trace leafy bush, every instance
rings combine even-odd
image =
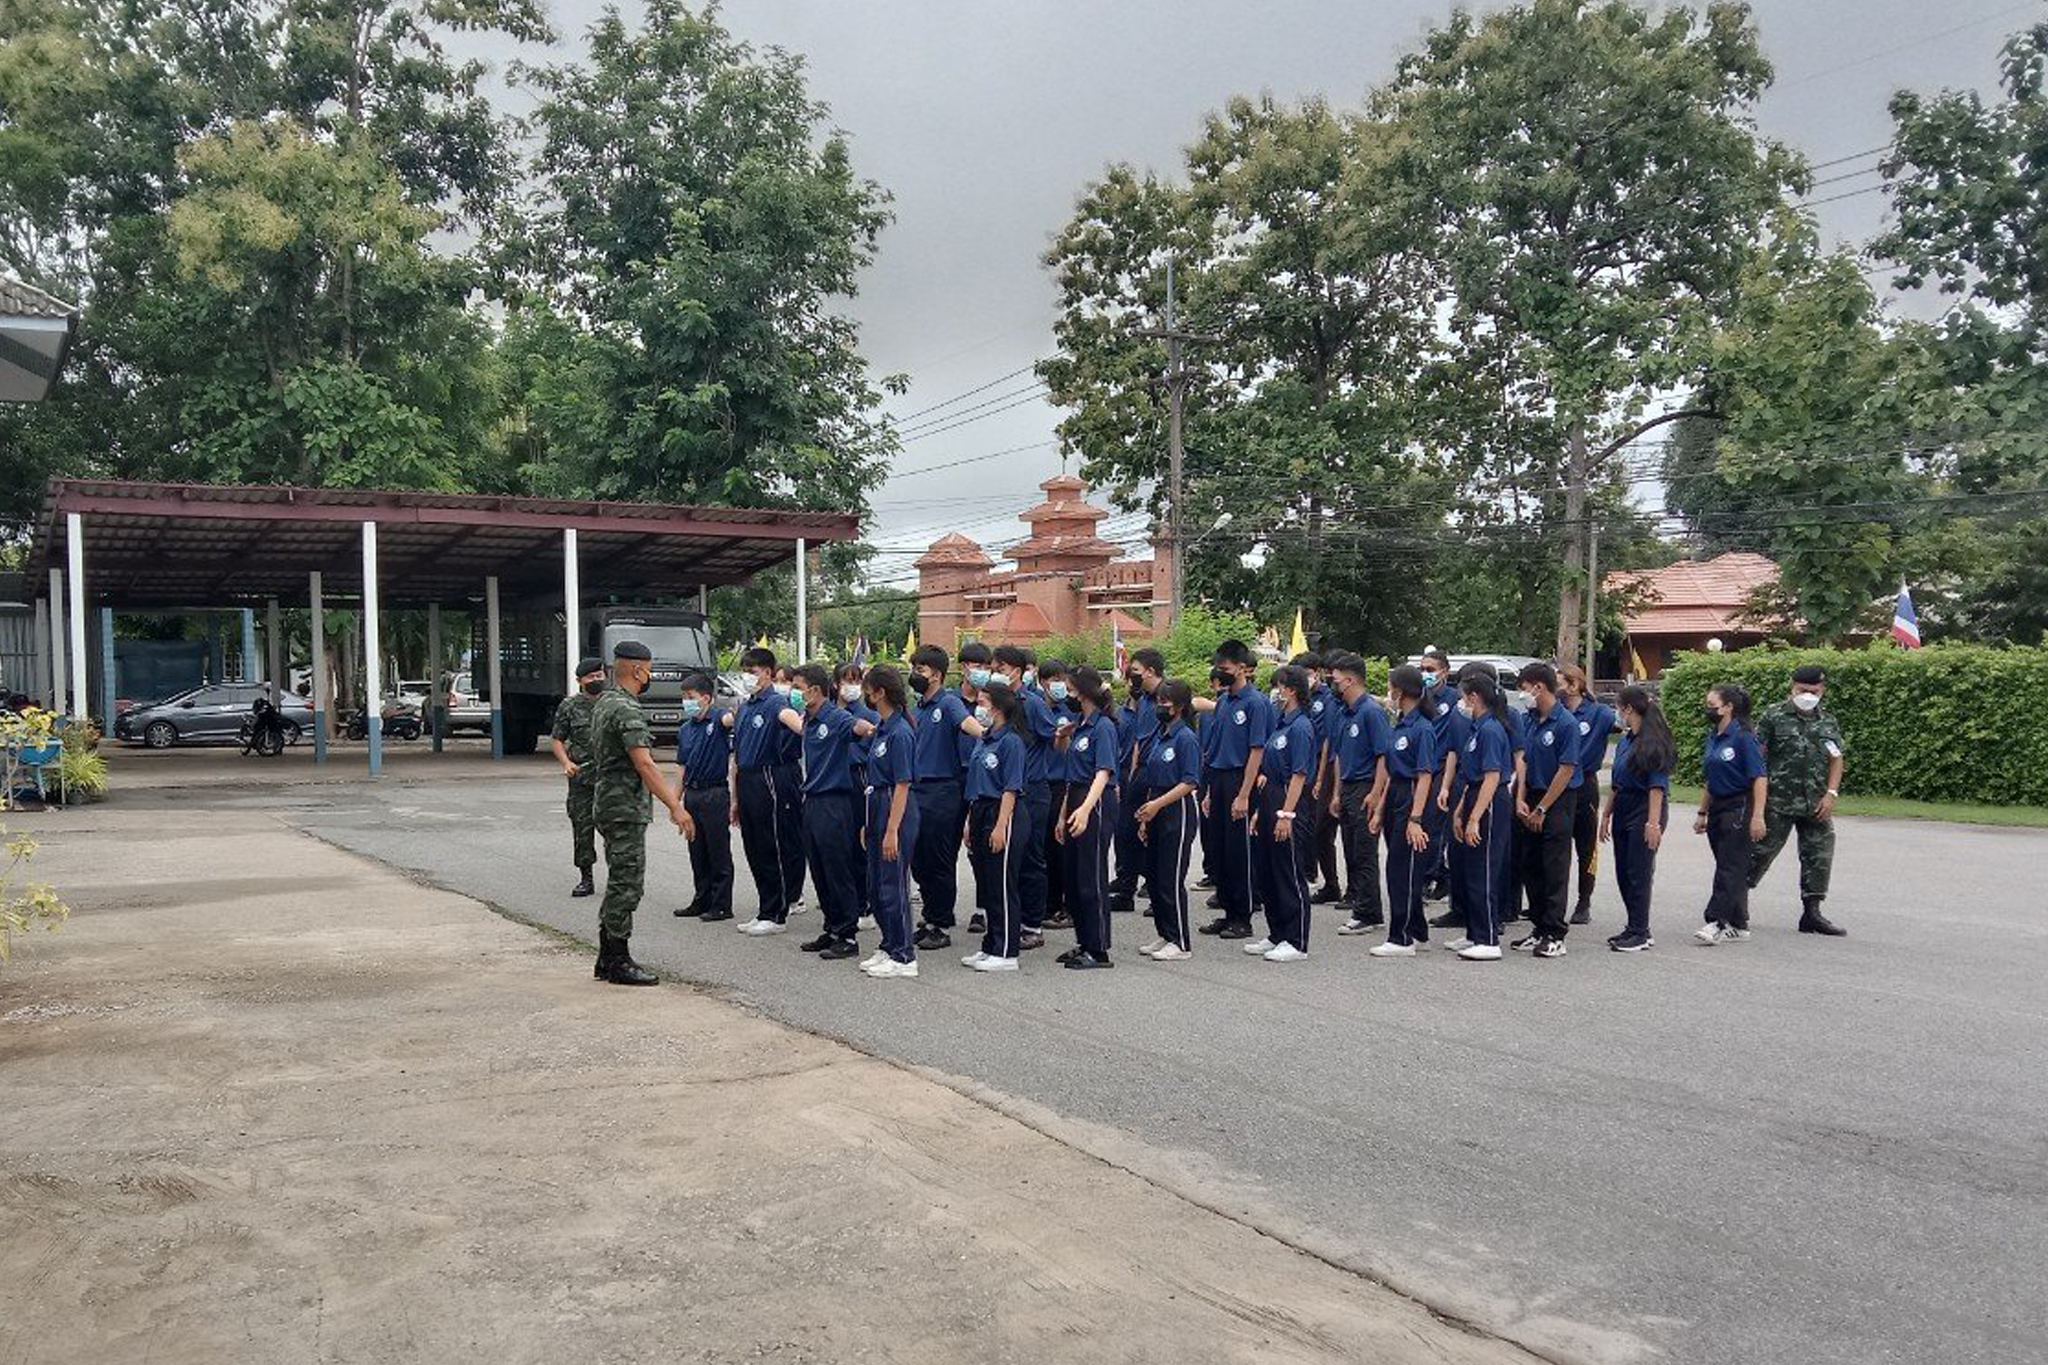
[[[70,914],[69,908],[48,884],[23,882],[25,871],[36,850],[35,840],[25,835],[8,837],[5,825],[0,823],[0,965],[5,965],[11,958],[12,938],[39,925],[46,930],[55,930]]]
[[[88,721],[69,726],[63,733],[59,764],[64,798],[67,802],[96,800],[104,797],[108,787],[106,762],[100,752],[101,731]]]
[[[1839,720],[1848,747],[1844,791],[1912,799],[1969,801],[2001,805],[2048,805],[2048,686],[2048,647],[2004,649],[1972,645],[1938,645],[1910,652],[1881,643],[1865,650],[1753,649],[1724,654],[1681,654],[1662,677],[1662,698],[1678,744],[1680,779],[1697,784],[1705,729],[1701,706],[1710,687],[1731,682],[1748,689],[1759,711],[1788,695],[1792,670],[1809,662],[1825,667],[1828,677],[1825,706]]]
[[[1205,692],[1212,658],[1217,647],[1226,639],[1235,638],[1255,645],[1259,631],[1258,623],[1249,614],[1214,610],[1204,605],[1189,602],[1185,607],[1180,618],[1162,641],[1154,642],[1166,659],[1168,676],[1186,680],[1198,693]]]

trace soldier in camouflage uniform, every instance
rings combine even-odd
[[[1826,677],[1821,667],[1809,664],[1794,671],[1790,698],[1761,715],[1754,732],[1765,753],[1768,777],[1763,838],[1753,846],[1748,885],[1756,888],[1787,841],[1796,831],[1803,913],[1798,928],[1803,933],[1840,937],[1847,932],[1821,914],[1821,905],[1828,891],[1835,840],[1832,816],[1843,772],[1845,746],[1839,723],[1820,705]]]
[[[659,800],[685,838],[694,838],[694,821],[654,766],[650,728],[638,698],[649,683],[652,652],[638,641],[622,641],[614,647],[614,686],[599,695],[591,717],[591,745],[596,776],[593,804],[596,828],[604,841],[608,876],[600,911],[600,947],[594,975],[613,984],[650,985],[658,978],[631,959],[629,948],[634,912],[643,894],[646,836],[653,801]]]
[[[576,667],[578,691],[563,699],[556,708],[552,732],[552,750],[567,779],[566,809],[572,828],[573,856],[581,877],[571,893],[571,897],[586,897],[595,893],[592,873],[596,857],[596,830],[593,808],[596,775],[591,763],[590,720],[597,698],[606,686],[603,660],[592,655],[579,661]]]

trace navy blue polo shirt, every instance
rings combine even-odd
[[[1512,773],[1512,754],[1506,729],[1497,718],[1489,714],[1473,721],[1468,718],[1464,723],[1465,739],[1461,748],[1455,780],[1455,799],[1462,802],[1468,793],[1477,788],[1488,772],[1500,774],[1497,794],[1504,795],[1508,792]]]
[[[1436,769],[1441,769],[1443,758],[1453,753],[1461,753],[1465,736],[1466,720],[1460,709],[1461,692],[1454,683],[1447,683],[1425,692],[1436,708],[1433,718],[1436,741]]]
[[[793,709],[785,692],[771,688],[758,692],[743,701],[736,710],[733,736],[739,769],[754,770],[792,761],[801,742],[777,719],[782,711]]]
[[[1585,774],[1596,775],[1605,764],[1609,739],[1619,727],[1618,718],[1613,709],[1598,701],[1588,694],[1572,712],[1580,728],[1580,770]]]
[[[1051,778],[1056,753],[1053,743],[1058,727],[1054,712],[1036,688],[1025,688],[1017,694],[1025,712],[1025,733],[1021,738],[1025,754],[1025,782],[1026,786],[1047,783]]]
[[[855,719],[867,721],[871,726],[879,723],[880,715],[863,701],[841,704]],[[872,736],[864,739],[856,737],[853,743],[852,761],[857,775],[863,769],[868,758],[872,740]]]
[[[1151,694],[1135,688],[1132,695],[1123,708],[1125,715],[1125,743],[1130,746],[1141,746],[1146,743],[1158,732],[1158,721],[1155,702]]]
[[[1273,732],[1275,721],[1271,702],[1247,680],[1219,699],[1208,723],[1218,729],[1206,761],[1209,767],[1219,770],[1235,770],[1247,766],[1251,750],[1263,747]]]
[[[1087,787],[1097,771],[1109,771],[1111,778],[1110,787],[1115,788],[1119,761],[1122,752],[1115,722],[1107,713],[1098,712],[1092,717],[1076,717],[1067,749],[1062,757],[1061,780]],[[1077,800],[1085,793],[1076,793]]]
[[[1306,711],[1296,710],[1281,716],[1275,729],[1266,742],[1260,773],[1271,783],[1285,784],[1293,775],[1300,774],[1313,779],[1320,755],[1321,742],[1317,727]]]
[[[865,775],[868,790],[883,791],[897,785],[914,781],[917,745],[917,731],[901,711],[883,720],[878,717],[878,728],[869,741]]]
[[[1704,743],[1703,766],[1707,789],[1711,795],[1724,797],[1743,794],[1755,779],[1765,775],[1766,769],[1761,749],[1752,731],[1738,724],[1732,723],[1719,734],[1710,734]]]
[[[1374,778],[1377,761],[1387,753],[1391,738],[1391,727],[1384,708],[1368,694],[1362,693],[1356,705],[1339,709],[1333,750],[1340,780],[1345,782],[1370,781]]]
[[[960,728],[969,712],[955,691],[941,688],[933,698],[919,704],[915,744],[915,780],[959,780],[972,747],[972,738]]]
[[[1026,756],[1024,743],[1007,724],[986,733],[978,740],[966,773],[965,796],[968,800],[999,799],[1004,792],[1021,792],[1025,785]]]
[[[1312,725],[1317,729],[1319,745],[1329,745],[1333,752],[1341,721],[1343,706],[1333,689],[1327,685],[1321,685],[1314,690],[1309,701],[1308,712]]]
[[[1610,787],[1616,792],[1644,796],[1653,788],[1669,790],[1670,773],[1666,771],[1653,772],[1645,776],[1632,771],[1628,762],[1636,740],[1624,730],[1615,748]]]
[[[845,709],[828,701],[805,720],[801,742],[804,766],[803,792],[807,794],[851,791],[856,787],[852,771],[855,737],[853,731],[855,717]]]
[[[1578,720],[1568,709],[1559,703],[1554,705],[1547,720],[1532,709],[1525,718],[1524,753],[1528,797],[1531,803],[1538,801],[1549,787],[1558,769],[1565,764],[1575,764],[1566,789],[1575,789],[1583,783],[1583,770],[1578,767],[1579,739]]]
[[[686,785],[722,784],[726,781],[733,736],[723,725],[721,712],[709,709],[701,719],[682,723],[678,728],[678,762],[684,772]]]
[[[1436,749],[1436,732],[1434,723],[1423,715],[1419,708],[1404,711],[1393,725],[1387,755],[1390,778],[1411,781],[1420,775],[1433,773],[1439,765]]]
[[[1201,743],[1185,722],[1178,719],[1159,727],[1144,753],[1139,777],[1147,791],[1156,795],[1184,783],[1195,789],[1200,784]]]

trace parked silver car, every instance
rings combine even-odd
[[[159,749],[182,743],[237,742],[257,698],[268,696],[267,685],[252,683],[202,685],[158,702],[137,705],[118,715],[114,723],[114,738]],[[313,722],[309,700],[287,691],[280,705],[287,743],[296,743]]]

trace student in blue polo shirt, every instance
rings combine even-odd
[[[1202,875],[1196,886],[1208,889],[1207,907],[1219,909],[1224,905],[1223,895],[1218,886],[1220,862],[1218,821],[1212,818],[1209,784],[1212,770],[1211,757],[1222,732],[1215,705],[1227,696],[1235,680],[1231,671],[1217,664],[1210,669],[1208,698],[1195,697],[1193,714],[1187,718],[1189,725],[1197,732],[1202,768],[1201,784],[1198,792],[1199,834]]]
[[[1199,930],[1226,939],[1250,938],[1255,895],[1252,873],[1252,805],[1266,745],[1275,724],[1272,705],[1253,683],[1257,657],[1242,640],[1227,639],[1217,648],[1213,662],[1231,678],[1228,690],[1214,702],[1206,724],[1217,728],[1207,759],[1206,784],[1207,818],[1212,826],[1221,917]]]
[[[923,921],[914,943],[919,950],[932,951],[952,946],[951,930],[957,922],[958,879],[957,875],[964,808],[963,780],[966,764],[980,730],[960,696],[945,686],[948,659],[945,649],[926,644],[912,654],[910,682],[916,716],[914,790],[919,812],[918,834],[910,868],[920,893]]]
[[[821,934],[801,946],[824,961],[856,957],[860,899],[857,888],[863,869],[860,846],[861,800],[853,775],[854,747],[873,728],[836,703],[832,675],[820,664],[805,664],[793,671],[794,684],[802,698],[804,711],[784,710],[778,718],[787,730],[800,736],[803,754],[803,828],[806,853],[825,922]]]
[[[1381,825],[1386,851],[1388,938],[1368,951],[1376,957],[1414,956],[1414,944],[1427,941],[1428,928],[1422,907],[1423,882],[1429,865],[1433,783],[1441,764],[1435,752],[1437,730],[1433,694],[1425,687],[1421,670],[1406,664],[1391,670],[1389,690],[1398,711],[1387,750],[1388,783]]]
[[[1154,694],[1165,674],[1165,658],[1157,649],[1143,648],[1131,653],[1126,677],[1127,691],[1125,704],[1119,711],[1123,759],[1122,786],[1116,841],[1115,877],[1110,888],[1110,907],[1113,912],[1132,912],[1135,908],[1135,894],[1139,879],[1147,867],[1147,850],[1139,837],[1135,811],[1148,797],[1137,779],[1142,753],[1157,729]]]
[[[1067,847],[1059,837],[1060,811],[1067,805],[1067,746],[1079,713],[1067,666],[1060,660],[1049,657],[1035,661],[1035,682],[1025,690],[1036,695],[1053,717],[1055,738],[1047,759],[1048,816],[1039,836],[1046,868],[1045,899],[1041,915],[1035,922],[1027,917],[1026,927],[1042,931],[1071,929],[1074,925],[1066,903],[1067,869]]]
[[[713,708],[714,683],[708,674],[692,674],[683,681],[677,750],[682,802],[696,823],[697,835],[688,842],[694,892],[691,902],[673,912],[677,917],[716,922],[732,919],[733,871],[730,814],[731,732],[725,727],[723,714]]]
[[[1693,829],[1707,836],[1715,864],[1712,890],[1697,941],[1707,946],[1749,940],[1748,870],[1753,844],[1764,837],[1767,771],[1760,747],[1750,726],[1751,700],[1745,689],[1729,682],[1709,690],[1704,705],[1708,726],[1703,755],[1704,791]]]
[[[965,791],[968,807],[965,837],[975,877],[977,904],[984,907],[986,928],[980,949],[962,958],[963,965],[985,973],[1017,971],[1021,934],[1021,840],[1026,833],[1021,813],[1027,759],[1019,728],[1026,719],[1022,702],[1007,681],[989,681],[978,685],[975,719],[984,729],[967,769]]]
[[[1505,722],[1511,708],[1491,668],[1461,676],[1461,733],[1463,737],[1450,820],[1452,904],[1464,917],[1464,933],[1445,946],[1467,961],[1500,960],[1498,908],[1500,904],[1499,882],[1507,868],[1513,812],[1511,747]]]
[[[877,665],[865,671],[861,684],[863,704],[878,717],[871,734],[864,739],[868,750],[864,771],[864,820],[861,832],[868,902],[880,930],[882,947],[862,964],[863,972],[878,979],[915,978],[918,971],[912,935],[912,913],[909,901],[911,859],[919,831],[920,813],[913,799],[916,736],[907,714],[908,698],[902,675],[890,665]]]
[[[1578,896],[1569,923],[1590,923],[1591,898],[1596,885],[1598,865],[1599,775],[1605,765],[1609,739],[1619,725],[1614,710],[1593,696],[1584,670],[1575,664],[1559,665],[1560,699],[1578,723],[1580,748],[1578,769],[1582,793],[1575,810],[1573,833]]]
[[[1113,701],[1106,683],[1095,669],[1080,666],[1066,678],[1079,709],[1078,718],[1067,734],[1063,756],[1063,800],[1056,822],[1066,883],[1063,900],[1076,932],[1077,946],[1059,959],[1068,969],[1081,970],[1110,967],[1111,932],[1108,893],[1108,858],[1112,831],[1117,823],[1119,799],[1117,776],[1120,764],[1119,732],[1111,713]]]
[[[1190,687],[1178,679],[1164,679],[1153,692],[1158,727],[1144,748],[1138,778],[1148,795],[1137,811],[1140,832],[1152,859],[1148,877],[1151,912],[1159,938],[1139,952],[1158,962],[1182,961],[1192,955],[1187,883],[1192,852],[1197,836],[1201,753],[1198,739],[1188,723],[1195,702]]]
[[[1253,863],[1269,928],[1266,938],[1244,945],[1244,951],[1275,962],[1296,962],[1307,958],[1310,914],[1307,879],[1309,865],[1315,855],[1312,826],[1305,824],[1305,813],[1313,804],[1312,783],[1319,765],[1321,746],[1318,730],[1306,711],[1315,691],[1308,670],[1290,664],[1277,669],[1272,679],[1279,702],[1279,716],[1267,741],[1252,836]]]
[[[1014,730],[1025,749],[1025,785],[1015,822],[1013,855],[1020,863],[1021,922],[1018,942],[1026,950],[1043,945],[1041,928],[1046,910],[1048,867],[1044,851],[1052,814],[1050,778],[1058,726],[1055,713],[1035,686],[1026,686],[1027,671],[1036,682],[1035,654],[1019,645],[1003,644],[992,651],[996,679],[1006,682],[1023,710],[1022,721]]]
[[[757,898],[757,915],[739,926],[741,932],[759,936],[785,932],[788,917],[802,899],[805,863],[801,818],[801,741],[784,727],[780,715],[795,708],[785,687],[776,684],[776,656],[764,646],[746,649],[739,658],[743,702],[724,717],[732,732],[736,760],[729,822],[738,825]]]
[[[1647,689],[1634,684],[1621,690],[1618,708],[1624,732],[1615,752],[1610,790],[1598,837],[1613,844],[1615,876],[1627,916],[1624,930],[1607,941],[1612,950],[1631,954],[1653,946],[1649,918],[1655,859],[1668,818],[1669,783],[1676,753],[1670,729],[1660,707]]]
[[[872,730],[879,722],[879,714],[864,701],[864,666],[849,660],[838,665],[833,672],[838,704],[858,720],[866,722],[870,730],[855,740],[852,751],[852,776],[856,790],[864,790],[867,782],[865,769],[872,740]],[[859,916],[864,919],[873,914],[867,878],[863,877],[857,881]]]
[[[1343,899],[1343,882],[1338,855],[1338,822],[1327,815],[1337,787],[1334,756],[1334,742],[1341,706],[1328,679],[1328,655],[1312,651],[1297,655],[1288,662],[1307,671],[1312,691],[1305,711],[1317,734],[1319,753],[1299,833],[1312,833],[1314,851],[1308,867],[1311,878],[1321,878],[1310,897],[1310,905],[1335,904]]]
[[[1423,894],[1426,902],[1442,901],[1449,895],[1449,802],[1455,777],[1455,765],[1462,751],[1463,733],[1455,733],[1461,713],[1460,675],[1453,670],[1446,652],[1432,644],[1423,650],[1420,666],[1426,693],[1436,719],[1436,739],[1439,768],[1433,787],[1436,796],[1426,823],[1432,842]]]
[[[1550,664],[1535,661],[1523,667],[1518,676],[1523,691],[1531,700],[1530,712],[1525,719],[1523,785],[1517,793],[1517,819],[1527,833],[1522,846],[1522,880],[1529,897],[1533,931],[1515,940],[1511,947],[1530,950],[1539,958],[1564,957],[1572,861],[1572,829],[1581,781],[1578,769],[1579,735],[1577,719],[1564,706],[1557,693],[1557,674]]]
[[[1337,933],[1349,936],[1364,934],[1385,922],[1380,880],[1379,825],[1388,782],[1386,757],[1391,740],[1391,726],[1382,703],[1370,695],[1365,661],[1354,653],[1332,656],[1331,669],[1339,701],[1333,758],[1337,781],[1328,812],[1341,827],[1348,888],[1340,906],[1349,916]]]

